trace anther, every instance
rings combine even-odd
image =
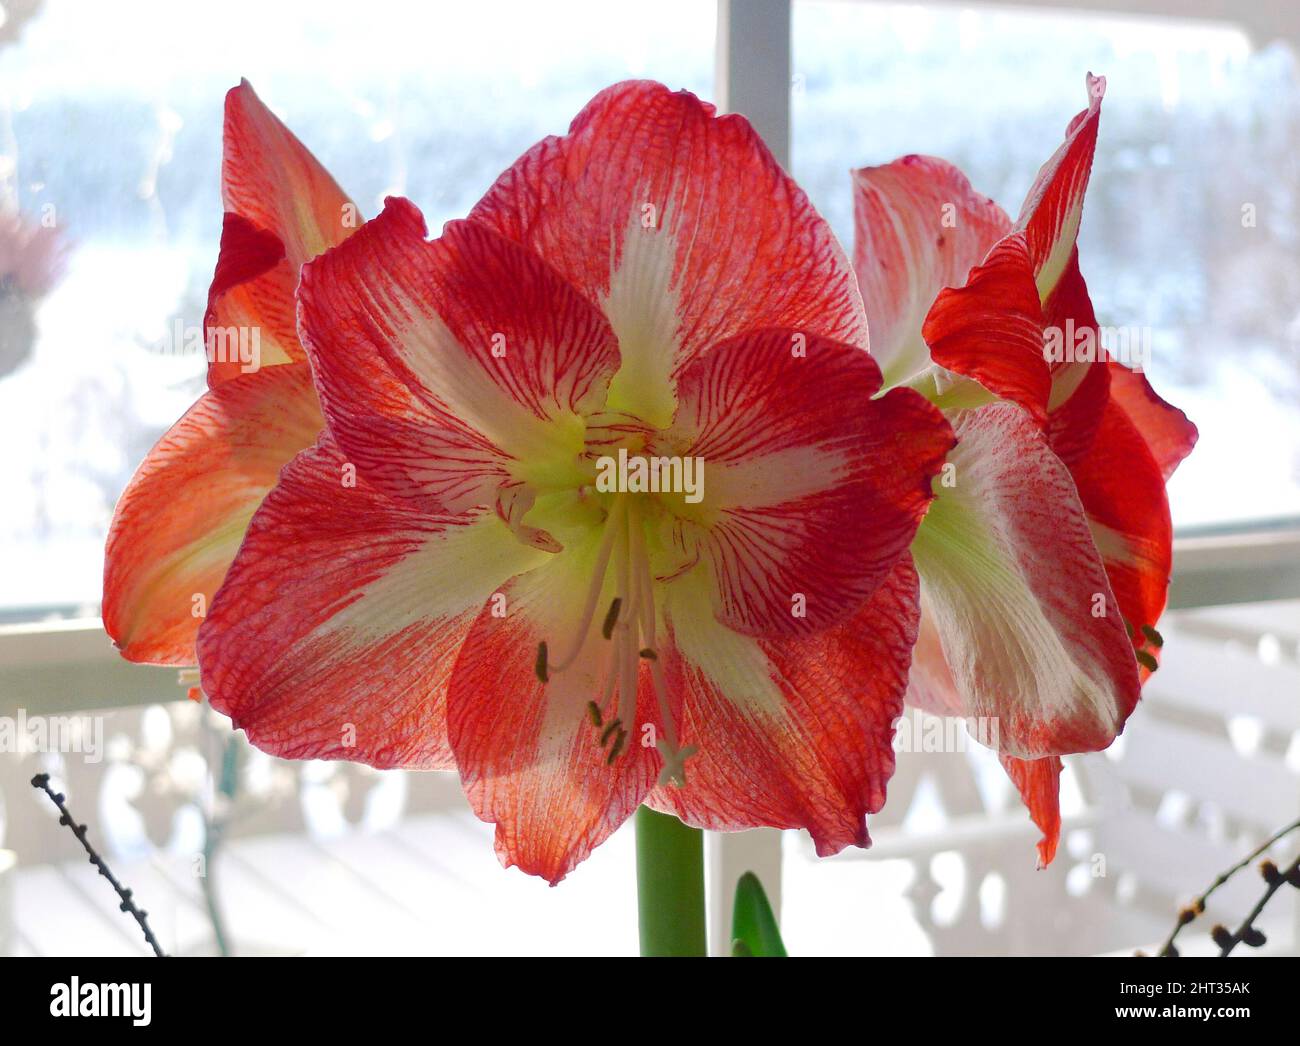
[[[616,597],[612,600],[602,625],[602,634],[604,639],[609,640],[612,636],[613,630],[617,622],[622,605],[622,601],[621,597]]]
[[[535,663],[535,672],[540,681],[544,684],[548,682],[548,653],[547,644],[544,640],[538,643],[537,657]]]
[[[588,716],[594,726],[598,729],[602,727],[603,721],[599,705],[594,700],[588,702],[586,707]]]
[[[653,661],[658,659],[657,655],[653,649],[647,647],[642,649],[638,652],[640,658]]]
[[[612,765],[625,746],[628,735],[627,731],[620,729],[609,752],[607,759],[607,765]]]

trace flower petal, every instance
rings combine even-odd
[[[955,166],[934,157],[910,155],[883,166],[861,168],[853,172],[855,230],[853,262],[869,318],[872,352],[881,365],[887,386],[892,386],[925,369],[931,361],[921,334],[923,320],[942,287],[962,287],[970,271],[1010,228],[1010,219],[997,204],[974,191],[965,176]]]
[[[678,384],[679,412],[665,442],[704,462],[702,512],[678,543],[700,542],[713,571],[712,605],[719,621],[738,631],[753,635],[815,632],[847,618],[874,591],[906,550],[932,497],[931,484],[954,440],[939,411],[910,389],[896,389],[875,400],[880,375],[869,355],[860,349],[813,335],[777,329],[738,336],[709,351],[684,370]]]
[[[349,477],[346,460],[326,435],[319,443],[293,459],[253,519],[243,545],[199,633],[198,649],[203,689],[215,709],[229,716],[257,748],[283,758],[347,759],[383,768],[449,769],[453,764],[445,726],[445,687],[460,644],[481,607],[508,578],[547,556],[518,542],[494,512],[458,519],[428,516]]]
[[[469,215],[538,252],[589,299],[601,304],[618,338],[623,366],[612,387],[612,406],[662,427],[673,415],[672,377],[696,356],[723,339],[750,329],[781,326],[808,331],[866,347],[866,325],[859,293],[846,258],[827,225],[741,115],[716,116],[713,108],[687,92],[673,93],[660,84],[634,80],[606,88],[575,118],[566,136],[543,139],[498,180]]]
[[[956,415],[957,448],[948,458],[955,466],[955,486],[941,489],[912,545],[928,610],[933,608],[935,625],[968,716],[998,717],[1001,750],[1024,759],[1107,747],[1119,730],[1138,699],[1138,674],[1133,649],[1069,473],[1024,412],[1013,404],[997,404]]]
[[[325,169],[276,116],[263,104],[246,80],[226,95],[223,141],[222,193],[225,213],[220,253],[204,319],[204,338],[209,357],[208,379],[210,388],[256,368],[306,360],[296,335],[293,296],[301,264],[346,237],[359,222],[356,209]],[[257,360],[248,359],[250,338],[257,337]],[[232,350],[232,339],[242,338],[244,355]]]
[[[933,623],[933,612],[926,609],[926,600],[922,594],[918,640],[914,648],[906,695],[906,703],[938,716],[964,717],[963,702],[943,652],[939,634]],[[1034,822],[1044,834],[1038,845],[1038,868],[1045,868],[1054,858],[1060,834],[1059,794],[1059,775],[1063,766],[1057,755],[1034,760],[1024,760],[999,752],[1001,763],[1018,790]]]
[[[299,295],[301,328],[332,435],[369,483],[426,506],[454,511],[495,503],[499,485],[569,468],[583,444],[582,415],[600,407],[619,356],[613,335],[601,314],[532,253],[476,222],[449,222],[441,239],[426,241],[423,217],[410,201],[389,197],[383,212],[344,244],[304,267]]]
[[[500,617],[485,609],[475,621],[452,673],[448,702],[449,735],[465,792],[478,818],[496,823],[496,849],[502,863],[557,883],[634,812],[655,781],[662,761],[654,747],[642,744],[649,725],[651,738],[661,727],[647,669],[640,664],[635,722],[629,724],[625,751],[610,765],[597,728],[588,719],[587,703],[600,697],[612,660],[614,644],[602,638],[599,619],[590,623],[575,662],[543,684],[534,671],[539,642],[547,641],[553,649],[575,642],[597,557],[595,540],[581,541],[502,587],[506,613]],[[612,579],[607,576],[600,606],[608,605],[613,597]]]
[[[936,364],[974,380],[999,397],[1022,405],[1040,426],[1045,426],[1052,379],[1044,354],[1043,316],[1023,235],[1015,235],[1004,238],[992,249],[982,264],[972,269],[964,286],[942,289],[926,317],[921,333]]]
[[[1110,390],[1112,400],[1119,405],[1143,439],[1166,481],[1197,443],[1198,429],[1182,411],[1165,401],[1155,392],[1144,374],[1112,361],[1110,365]]]
[[[1163,474],[1139,433],[1117,402],[1108,403],[1099,430],[1088,452],[1069,466],[1122,615],[1132,628],[1155,625],[1164,609],[1172,564],[1172,527]]]
[[[204,394],[149,452],[118,501],[106,546],[103,609],[104,627],[128,661],[193,666],[195,636],[260,501],[275,484],[282,466],[314,440],[324,425],[306,368],[279,368],[220,385]]]
[[[1104,363],[1105,351],[1101,346],[1098,324],[1085,281],[1079,268],[1078,253],[1076,247],[1071,253],[1066,269],[1044,303],[1044,319],[1051,344],[1045,343],[1045,352],[1052,357],[1052,346],[1060,346],[1061,358],[1050,360],[1052,387],[1048,405],[1049,415],[1048,434],[1052,448],[1068,465],[1087,452],[1094,439],[1110,396],[1110,373]]]
[[[927,608],[924,589],[920,595],[920,616],[917,639],[912,652],[912,659],[905,699],[907,704],[935,715],[961,717],[965,714],[963,700],[943,652],[942,639],[936,626],[933,608]]]
[[[1089,99],[1089,107],[1074,117],[1067,128],[1064,142],[1040,170],[1029,192],[1016,223],[1016,230],[1024,230],[1042,300],[1046,301],[1066,270],[1073,254],[1094,154],[1106,79],[1089,73],[1086,80]]]
[[[1017,788],[1031,816],[1032,821],[1044,834],[1038,845],[1038,869],[1046,868],[1053,860],[1057,850],[1061,826],[1059,803],[1059,781],[1063,766],[1061,759],[1055,756],[1032,760],[1022,760],[1002,753],[1000,757],[1002,765]]]
[[[357,215],[353,204],[322,165],[258,97],[246,79],[226,95],[223,143],[222,198],[226,210],[277,236],[284,245],[286,257],[296,268],[344,239],[353,229]]]
[[[728,832],[759,826],[808,829],[821,856],[831,855],[849,845],[869,846],[865,815],[880,810],[894,766],[893,729],[902,709],[909,657],[917,626],[917,579],[906,554],[853,618],[836,627],[806,638],[757,639],[733,633],[709,614],[702,590],[708,583],[698,572],[672,585],[667,611],[672,637],[663,650],[670,687],[682,691],[681,737],[699,751],[686,762],[686,785],[656,788],[648,801],[654,808],[677,814],[686,824]]]
[[[210,288],[204,323],[204,343],[208,358],[208,383],[210,388],[263,367],[306,362],[296,331],[294,295],[298,269],[285,260],[283,243],[273,234],[266,232],[236,213],[225,212],[217,266]]]

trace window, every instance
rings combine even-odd
[[[557,19],[550,7],[521,0],[475,4],[412,4],[402,0],[185,3],[145,0],[126,6],[49,0],[25,18],[15,13],[0,39],[0,76],[7,104],[0,112],[0,187],[31,223],[48,216],[69,246],[66,275],[35,310],[36,337],[22,345],[0,379],[0,560],[0,617],[22,617],[53,606],[97,612],[103,544],[114,501],[148,448],[193,401],[202,386],[201,355],[186,350],[175,329],[201,322],[221,228],[219,181],[222,97],[244,75],[331,170],[368,217],[389,193],[407,194],[423,209],[431,230],[466,213],[495,177],[538,138],[562,131],[595,91],[622,78],[645,76],[711,94],[715,24],[714,5],[681,0],[656,3],[652,18],[641,8],[582,0]]]
[[[1081,263],[1102,323],[1149,333],[1151,382],[1200,426],[1200,445],[1172,480],[1169,491],[1176,527],[1300,515],[1300,195],[1294,143],[1300,131],[1300,93],[1294,52],[1279,43],[1258,51],[1237,27],[1031,11],[797,0],[793,17],[793,170],[847,246],[852,240],[852,210],[847,168],[884,163],[911,151],[950,159],[1014,217],[1038,168],[1056,149],[1068,118],[1085,106],[1084,72],[1106,75],[1108,91],[1081,235]]]

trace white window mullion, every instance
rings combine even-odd
[[[791,10],[791,0],[718,0],[716,103],[721,111],[742,113],[759,132],[779,162],[788,169],[790,165]],[[731,920],[736,882],[745,871],[752,871],[759,877],[779,920],[781,903],[782,832],[771,829],[757,829],[751,831],[709,835],[707,850],[707,887],[710,947],[714,955],[728,955],[731,947]]]

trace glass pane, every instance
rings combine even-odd
[[[848,170],[919,151],[947,158],[1015,216],[1035,173],[1059,144],[1067,121],[1085,105],[1085,72],[1107,75],[1108,90],[1081,237],[1081,262],[1102,324],[1150,330],[1152,383],[1199,424],[1201,443],[1169,485],[1176,526],[1300,515],[1300,173],[1294,144],[1300,132],[1300,101],[1294,55],[1280,45],[1256,52],[1235,29],[1071,15],[799,0],[794,15],[794,172],[847,245],[853,237]]]
[[[245,76],[327,166],[368,216],[377,212],[386,193],[407,194],[423,209],[431,230],[464,213],[517,154],[548,133],[560,133],[594,92],[622,78],[647,76],[706,95],[711,91],[716,12],[697,0],[659,0],[650,18],[643,7],[579,0],[558,19],[550,6],[521,0],[432,5],[406,0],[176,3],[172,0],[139,0],[129,5],[49,1],[15,8],[0,34],[0,189],[34,229],[44,220],[70,246],[64,278],[36,302],[0,283],[0,440],[7,449],[0,461],[0,616],[51,604],[95,606],[99,598],[103,541],[114,501],[146,450],[201,391],[201,353],[186,353],[174,331],[201,322],[221,225],[218,175],[224,92]]]

